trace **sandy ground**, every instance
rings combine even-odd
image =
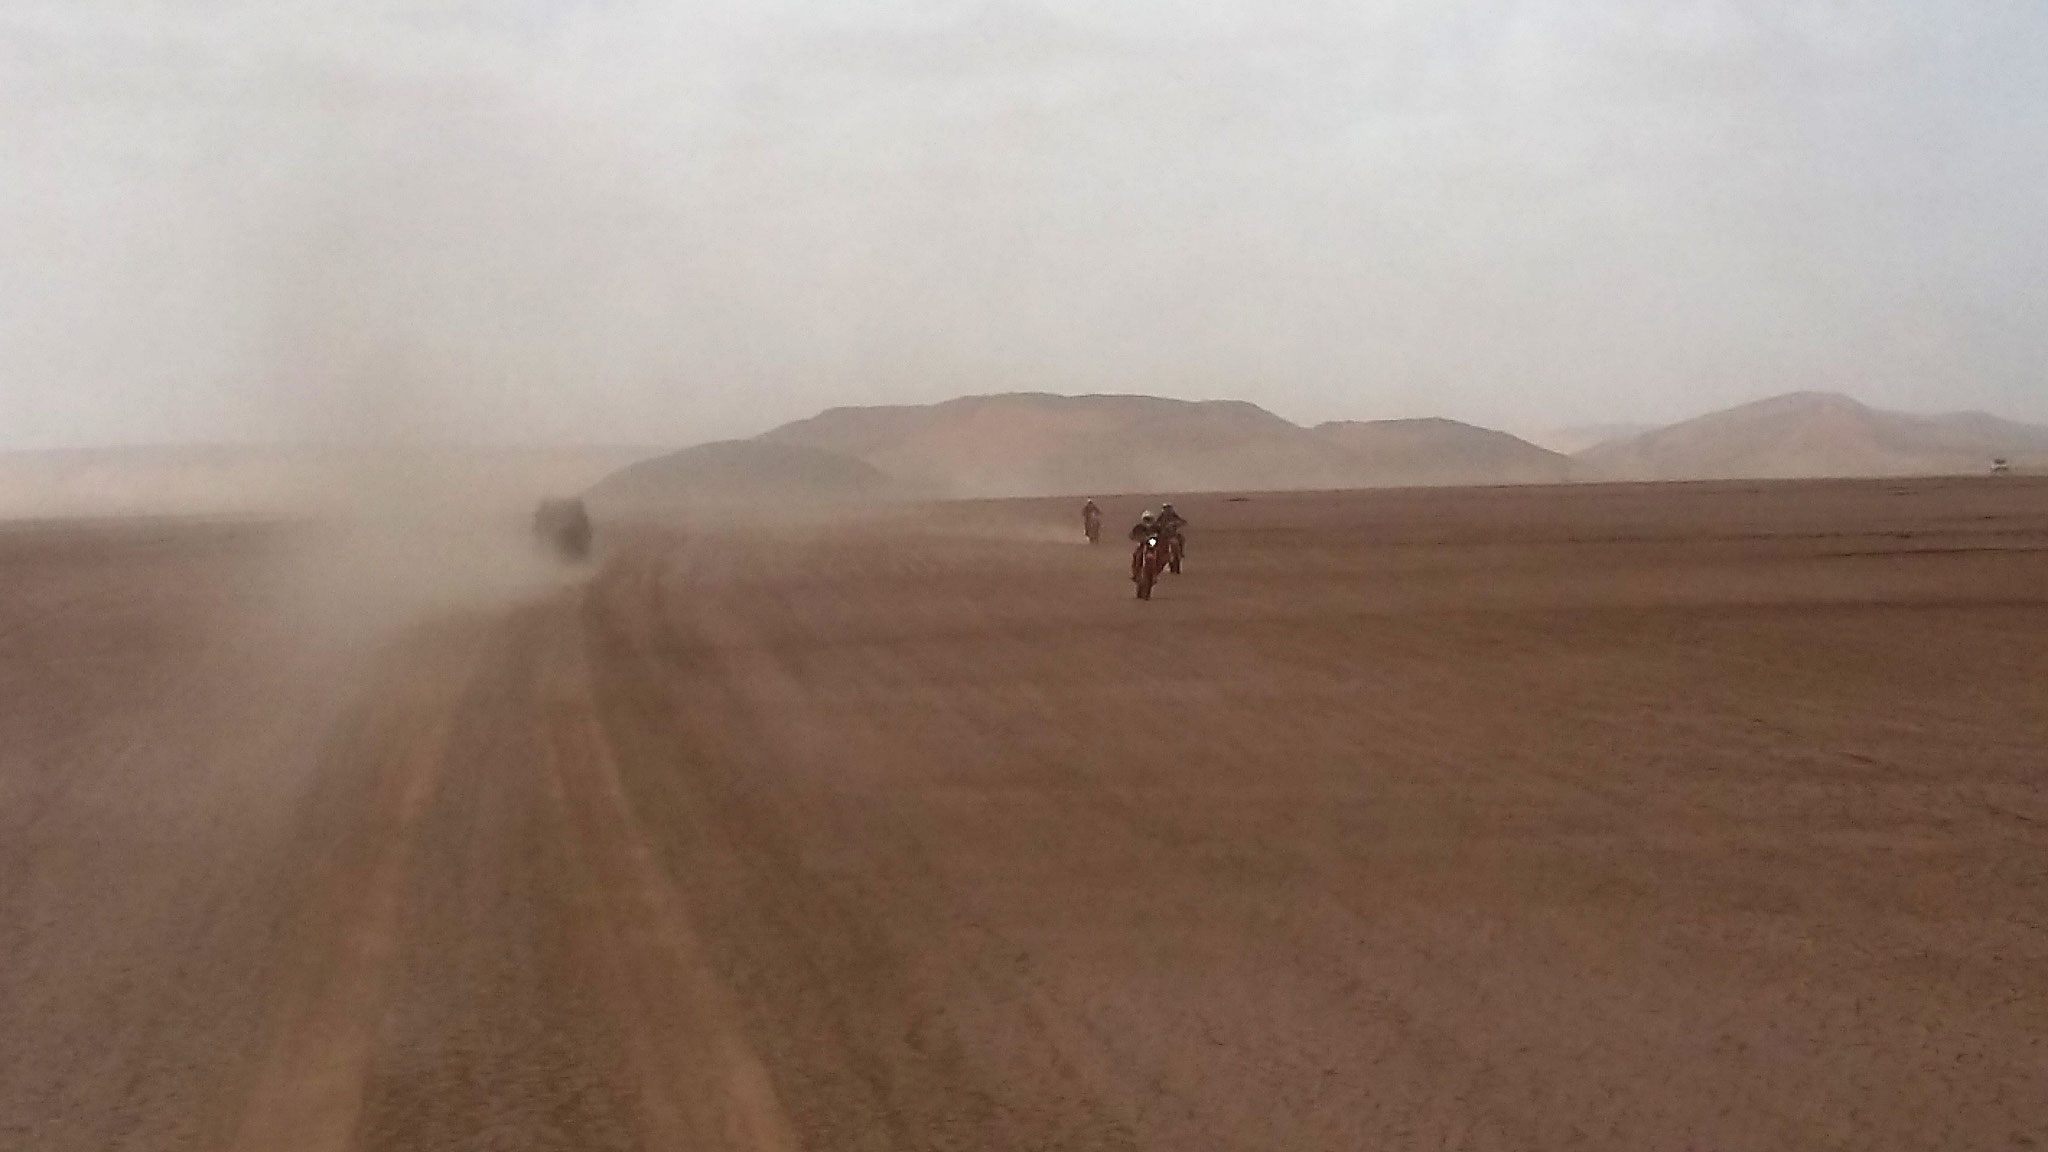
[[[81,1149],[1982,1149],[2048,1143],[2048,484],[2020,480],[1355,494],[1192,500],[1188,570],[1147,605],[1131,600],[1121,547],[1075,544],[1065,504],[996,504],[804,532],[718,532],[623,543],[587,578],[372,623],[308,607],[293,534],[247,527],[47,526],[0,532],[0,1149]]]

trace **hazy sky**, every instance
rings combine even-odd
[[[502,441],[684,442],[752,432],[823,407],[1022,388],[1250,398],[1296,420],[1442,414],[1510,428],[1678,417],[1781,390],[1827,387],[1911,409],[1982,408],[2048,422],[2048,6],[2037,0],[1589,0],[884,2],[596,0],[5,0],[0,3],[0,445],[396,434]]]

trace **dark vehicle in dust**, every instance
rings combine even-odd
[[[536,511],[533,522],[535,540],[564,560],[579,561],[588,558],[592,541],[592,526],[583,500],[576,498],[543,500]]]

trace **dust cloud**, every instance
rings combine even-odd
[[[575,581],[583,572],[540,548],[529,531],[534,507],[544,498],[572,495],[656,449],[587,442],[580,402],[591,380],[614,378],[623,369],[604,319],[627,310],[630,257],[616,237],[607,243],[595,201],[548,179],[553,172],[578,170],[566,141],[548,166],[517,158],[533,141],[460,100],[443,102],[415,94],[362,106],[346,102],[304,114],[305,143],[291,156],[243,250],[262,295],[256,314],[262,385],[247,394],[247,415],[282,445],[245,450],[247,486],[225,503],[297,525],[272,572],[279,603],[323,635],[377,637],[432,616],[505,607]]]
[[[317,514],[302,523],[271,569],[277,596],[308,627],[331,639],[379,639],[402,627],[447,614],[501,609],[574,583],[586,573],[543,550],[526,529],[531,509],[504,486],[476,484],[436,456],[386,451],[333,460],[317,471]]]

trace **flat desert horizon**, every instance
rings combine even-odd
[[[0,525],[0,1147],[98,1149],[675,1149],[2029,1148],[2048,1117],[2048,926],[2043,923],[2048,727],[2048,480],[2014,477],[1222,494],[1188,497],[1188,570],[1136,602],[1122,544],[1085,545],[1069,499],[910,505],[804,526],[602,532],[588,567],[553,564],[511,523],[441,540],[430,523],[384,538],[238,519]],[[1112,542],[1140,505],[1107,501]]]

